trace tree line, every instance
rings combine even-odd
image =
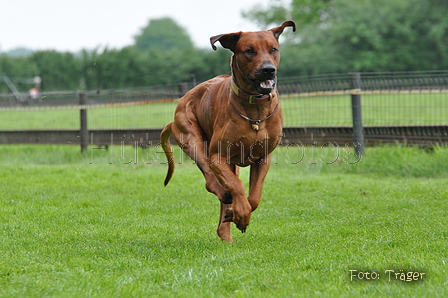
[[[206,80],[218,74],[230,74],[230,54],[223,50],[216,52],[203,49],[177,50],[173,49],[164,51],[152,50],[143,52],[133,46],[120,49],[107,49],[90,51],[84,50],[78,55],[68,52],[58,52],[53,50],[39,51],[33,53],[27,57],[12,57],[5,55],[0,55],[0,78],[2,73],[12,78],[32,78],[39,75],[42,79],[41,87],[43,91],[65,90],[85,90],[129,88],[191,81],[191,75],[195,74],[198,81]],[[17,88],[22,92],[32,87],[18,84]],[[7,86],[0,83],[0,92],[8,91]]]
[[[288,43],[293,44],[285,49],[282,57],[288,59],[285,72],[290,75],[354,72],[413,71],[422,70],[448,70],[448,1],[442,0],[290,0],[287,6],[280,0],[271,0],[267,8],[257,6],[242,13],[245,17],[255,22],[261,27],[269,27],[289,18],[295,19],[297,26],[297,33],[289,36]]]
[[[443,0],[290,0],[287,4],[278,0],[272,0],[267,8],[257,6],[244,12],[244,16],[257,24],[259,28],[272,28],[287,19],[295,19],[298,29],[295,34],[288,32],[282,36],[282,57],[279,76],[297,76],[329,73],[430,70],[448,70],[448,2]],[[216,50],[195,48],[185,29],[169,18],[153,19],[134,38],[134,44],[120,49],[106,49],[84,50],[77,54],[50,50],[34,52],[26,57],[14,57],[0,53],[0,75],[5,74],[11,77],[42,77],[42,89],[47,91],[54,90],[64,90],[126,88],[175,83],[189,81],[194,73],[198,82],[206,80],[219,74],[230,74],[230,51],[222,49]],[[7,90],[5,84],[0,84],[0,93]],[[28,86],[18,86],[24,92]]]
[[[45,91],[62,90],[82,90],[117,89],[176,83],[190,81],[193,74],[198,82],[206,80],[219,74],[230,74],[230,57],[231,53],[225,50],[214,52],[210,49],[201,49],[195,48],[191,39],[183,28],[170,18],[152,19],[134,38],[134,44],[120,49],[105,49],[83,50],[79,53],[61,52],[52,50],[36,51],[25,57],[10,56],[4,53],[0,55],[0,76],[5,75],[11,78],[31,78],[38,75],[42,78],[41,89]],[[32,86],[17,84],[18,89],[23,92]],[[6,84],[0,84],[0,92],[8,91]]]

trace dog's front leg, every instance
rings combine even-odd
[[[232,208],[225,208],[229,211],[226,215],[225,221],[232,221],[236,224],[237,228],[244,232],[249,224],[252,208],[247,199],[243,183],[232,170],[232,165],[226,164],[226,157],[216,154],[210,159],[214,161],[210,166],[215,175],[223,187],[229,190],[232,201]]]
[[[258,207],[262,194],[262,189],[265,179],[270,167],[270,162],[271,154],[269,154],[268,157],[261,159],[257,161],[251,165],[250,173],[249,188],[249,195],[248,200],[251,206],[253,211]]]

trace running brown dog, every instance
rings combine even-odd
[[[251,213],[258,207],[262,193],[262,187],[270,165],[270,157],[272,152],[281,141],[283,118],[276,87],[277,69],[280,60],[279,37],[287,26],[296,29],[294,21],[284,21],[282,25],[265,31],[249,32],[240,32],[218,35],[210,38],[212,48],[216,50],[215,42],[219,41],[223,47],[232,51],[231,66],[232,76],[221,75],[200,84],[191,90],[179,100],[175,113],[174,122],[169,123],[161,132],[161,144],[167,158],[169,167],[165,182],[165,187],[173,175],[175,164],[169,139],[171,134],[182,150],[193,159],[205,177],[207,190],[217,196],[221,203],[220,217],[217,232],[222,240],[232,242],[231,221],[244,233],[249,224]],[[242,182],[239,178],[239,167],[250,166],[249,196],[247,196]]]

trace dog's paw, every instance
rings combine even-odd
[[[249,224],[251,216],[251,207],[248,202],[247,204],[243,204],[239,206],[234,206],[233,218],[233,222],[236,224],[237,228],[243,232],[243,234],[246,230]],[[238,207],[240,208],[235,208]]]

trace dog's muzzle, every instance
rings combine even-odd
[[[259,70],[255,72],[255,74],[253,78],[249,77],[249,81],[252,86],[261,94],[267,94],[271,93],[274,89],[276,84],[276,67],[272,64],[264,64]]]

